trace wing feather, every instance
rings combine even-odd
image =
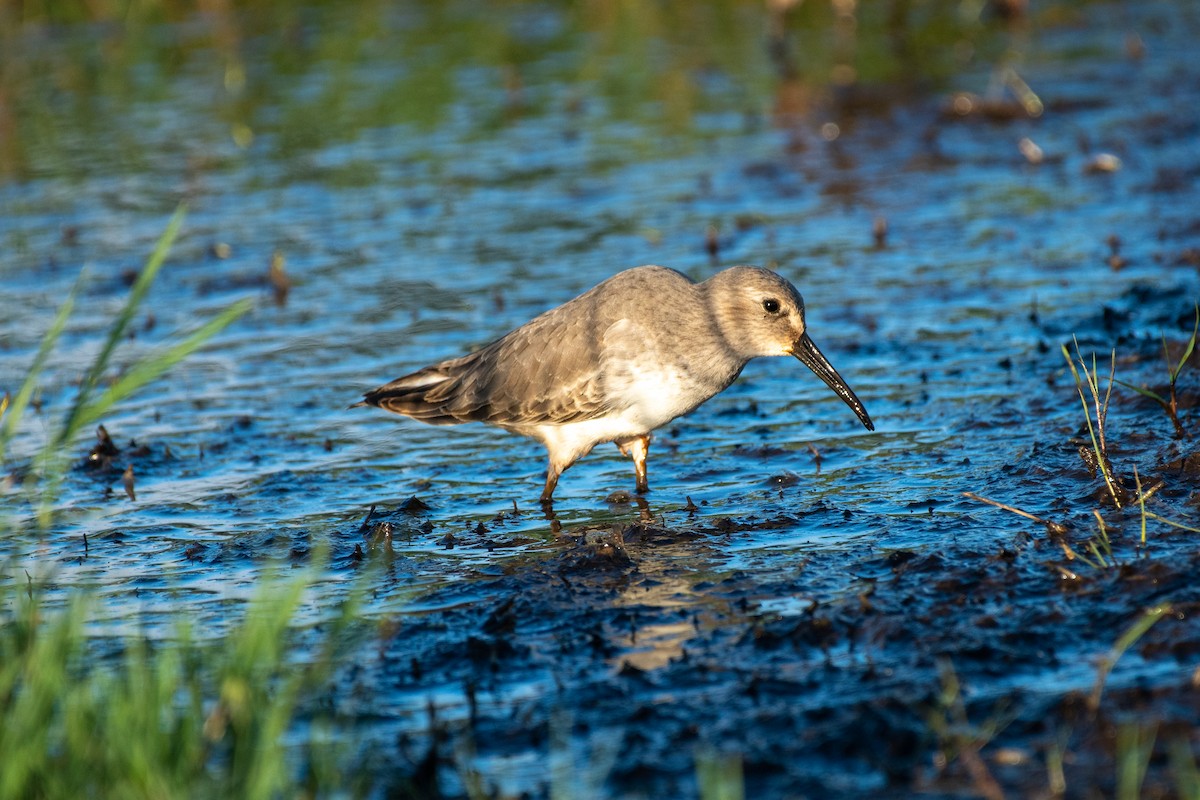
[[[628,292],[641,290],[650,270],[666,272],[689,284],[691,280],[677,272],[660,268],[642,268],[622,273],[565,304],[547,312],[474,353],[429,366],[367,392],[359,405],[372,405],[436,425],[480,421],[514,429],[595,419],[619,409],[620,398],[607,391],[610,370],[625,370],[645,340],[636,333],[643,329],[627,320]],[[617,291],[605,286],[618,280],[629,284]]]

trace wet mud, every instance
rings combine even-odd
[[[697,791],[697,754],[736,754],[748,796],[1114,796],[1132,730],[1151,742],[1140,797],[1180,796],[1179,748],[1195,751],[1200,645],[1197,532],[1160,527],[1141,544],[1139,507],[1118,509],[1096,491],[1098,479],[1079,456],[1080,429],[1067,424],[997,470],[980,488],[1006,497],[1023,485],[1039,485],[1049,504],[1034,506],[1044,525],[959,495],[952,486],[906,510],[926,520],[931,542],[918,548],[893,546],[889,517],[818,502],[790,515],[713,517],[679,510],[655,516],[653,499],[639,521],[563,530],[550,550],[423,596],[431,611],[395,617],[371,659],[357,665],[333,694],[341,699],[387,695],[460,698],[395,716],[408,770],[391,786],[396,793],[435,794],[481,785],[501,793],[594,783],[621,797]],[[1140,463],[1141,483],[1163,482],[1159,495],[1179,522],[1196,523],[1195,443],[1174,437],[1162,409],[1125,398],[1121,428],[1145,431],[1120,445],[1119,464]],[[1140,288],[1118,299],[1094,320],[1079,320],[1074,330],[1102,329],[1122,344],[1129,372],[1150,379],[1162,368],[1160,343],[1131,333],[1154,323],[1188,319],[1179,293]],[[863,513],[877,535],[840,549],[813,547],[738,570],[722,566],[738,542],[805,525],[829,526]],[[1053,360],[1031,378],[1051,394],[1063,371]],[[1079,557],[1100,535],[1092,509],[1099,510],[1108,537],[1097,558]],[[1149,613],[1156,622],[1124,651],[1119,640]],[[389,512],[396,530],[416,530],[410,505]],[[459,537],[457,547],[491,548],[488,533]],[[1021,410],[1010,424],[1030,427],[1038,418]],[[1181,406],[1195,408],[1195,389],[1183,392]]]
[[[431,62],[458,81],[439,118],[366,120],[349,132],[312,123],[331,114],[272,98],[311,96],[323,73],[292,75],[249,46],[249,75],[282,73],[258,116],[260,149],[240,152],[183,98],[212,95],[187,69],[146,152],[173,153],[177,136],[199,152],[184,177],[109,150],[81,166],[33,161],[0,190],[15,211],[0,221],[7,253],[0,378],[15,385],[82,263],[94,274],[5,467],[10,516],[32,521],[36,504],[20,494],[45,431],[65,407],[131,277],[130,254],[147,252],[163,223],[163,170],[192,205],[190,221],[124,353],[142,353],[249,292],[260,304],[203,351],[109,416],[94,441],[77,442],[52,529],[0,542],[8,576],[44,582],[51,602],[86,588],[101,608],[89,627],[99,642],[133,629],[166,640],[181,614],[206,636],[220,634],[274,569],[321,565],[297,622],[310,634],[345,595],[362,591],[361,617],[327,692],[306,702],[304,721],[326,723],[379,796],[688,796],[733,781],[753,797],[1113,797],[1135,780],[1142,797],[1188,797],[1200,748],[1200,545],[1200,358],[1185,359],[1173,388],[1177,421],[1135,386],[1169,399],[1200,301],[1200,72],[1193,57],[1197,10],[1185,3],[1059,5],[992,19],[958,30],[921,64],[891,28],[868,43],[900,64],[863,63],[857,82],[824,84],[807,77],[847,64],[808,61],[811,30],[735,14],[725,51],[682,29],[665,71],[604,73],[610,43],[555,6],[509,19],[517,67]],[[871,434],[792,359],[756,361],[728,391],[656,434],[649,461],[651,493],[633,497],[633,467],[605,446],[563,475],[551,519],[539,507],[541,448],[477,425],[448,431],[346,409],[365,389],[425,363],[471,350],[629,265],[661,262],[700,277],[738,262],[773,266],[805,293],[811,333],[877,421]],[[345,64],[347,117],[396,102],[369,89],[413,79],[376,54]],[[1098,455],[1094,398],[1075,384],[1073,369],[1116,374]],[[463,34],[415,14],[390,24],[464,46]],[[834,20],[840,49],[853,43],[853,26]]]

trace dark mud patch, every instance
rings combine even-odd
[[[612,795],[697,792],[697,760],[733,757],[750,796],[872,797],[916,793],[933,796],[1112,796],[1135,757],[1146,763],[1141,796],[1177,796],[1196,740],[1200,607],[1198,534],[1161,521],[1195,526],[1194,433],[1178,440],[1160,407],[1116,387],[1108,418],[1113,467],[1132,486],[1134,466],[1144,485],[1163,482],[1146,504],[1117,508],[1079,449],[1088,436],[1075,388],[1058,351],[1063,330],[1079,331],[1079,342],[1117,342],[1122,379],[1149,382],[1162,370],[1160,330],[1170,343],[1188,335],[1185,293],[1138,286],[1111,300],[1105,313],[1041,322],[1040,335],[1056,344],[1022,369],[1022,385],[1041,387],[1007,403],[1003,413],[961,420],[965,438],[994,424],[1029,432],[1026,447],[967,487],[959,477],[906,505],[907,512],[850,510],[823,499],[784,512],[719,516],[659,511],[641,500],[638,522],[562,528],[555,542],[420,598],[421,611],[387,618],[377,651],[357,665],[336,694],[392,697],[392,712],[374,718],[405,744],[382,749],[428,790],[551,793],[554,778],[537,764],[568,763],[576,776]],[[803,526],[843,524],[848,516],[875,532],[871,540],[842,547],[793,549],[739,566],[729,554]],[[921,546],[892,546],[904,524],[919,517],[927,528]],[[958,496],[970,488],[1011,503],[1037,520]],[[1182,396],[1190,396],[1196,375],[1189,363]],[[483,547],[486,541],[467,537],[460,546]],[[784,491],[801,482],[770,480]]]
[[[1048,792],[1064,753],[1066,785],[1108,794],[1114,790],[1123,729],[1153,719],[1162,729],[1146,788],[1171,793],[1165,753],[1181,740],[1190,748],[1196,707],[1193,665],[1200,649],[1199,592],[1193,581],[1200,553],[1165,562],[1141,557],[1108,570],[1083,572],[1049,539],[1022,535],[989,553],[951,545],[931,554],[904,552],[864,560],[850,555],[822,557],[819,569],[841,576],[845,585],[835,596],[814,597],[806,566],[769,576],[738,571],[705,580],[671,562],[671,549],[711,540],[711,531],[660,531],[634,525],[603,542],[574,544],[561,553],[472,586],[486,600],[456,605],[457,588],[436,592],[427,601],[453,610],[398,619],[375,658],[357,668],[357,681],[388,693],[421,694],[435,686],[454,687],[476,700],[439,709],[444,786],[464,781],[475,767],[452,756],[465,741],[480,758],[553,757],[553,747],[584,755],[611,748],[615,755],[605,779],[611,792],[693,792],[696,754],[714,749],[741,756],[748,796],[875,796],[882,791],[980,792],[961,755],[972,746],[999,785],[1023,797]],[[1169,602],[1172,610],[1116,664],[1095,707],[1089,700],[1114,640],[1148,609]],[[407,739],[435,747],[433,734],[402,724]],[[549,791],[548,777],[527,776],[535,793]],[[957,697],[948,696],[950,676],[963,688]]]

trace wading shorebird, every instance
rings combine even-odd
[[[753,357],[792,355],[805,364],[851,408],[869,431],[875,428],[863,404],[807,335],[803,298],[788,280],[769,270],[747,266],[729,268],[698,284],[680,272],[659,266],[643,266],[623,271],[469,355],[439,362],[369,391],[351,408],[370,405],[435,425],[480,421],[540,441],[548,450],[549,462],[541,503],[548,508],[560,474],[599,444],[613,441],[623,455],[633,456],[638,494],[649,491],[646,463],[651,432],[694,409],[729,386]]]

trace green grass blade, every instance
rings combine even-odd
[[[722,754],[710,749],[704,749],[697,752],[694,760],[698,792],[701,800],[743,800],[745,793],[742,758],[739,754]]]
[[[1193,756],[1190,744],[1186,737],[1176,736],[1170,743],[1168,747],[1168,757],[1178,797],[1193,800],[1200,797],[1200,774]]]
[[[1169,526],[1195,533],[1200,533],[1200,528],[1192,527],[1166,518],[1152,512],[1147,511],[1145,516],[1159,521]]]
[[[3,457],[37,385],[37,381],[48,357],[53,350],[64,329],[74,306],[76,296],[84,278],[82,273],[74,286],[60,307],[51,326],[44,336],[33,361],[20,388],[3,416],[3,426],[0,430],[0,459]]]
[[[1097,672],[1097,678],[1088,705],[1094,711],[1098,709],[1102,693],[1109,674],[1115,665],[1128,649],[1162,618],[1173,611],[1169,605],[1161,605],[1146,610],[1115,642],[1109,654],[1101,659]]]
[[[1179,375],[1182,371],[1186,363],[1191,356],[1195,348],[1198,334],[1200,334],[1200,304],[1196,304],[1196,321],[1193,332],[1183,353],[1176,367],[1172,370],[1170,375],[1172,384],[1176,381]]]
[[[1111,350],[1110,359],[1110,373],[1108,377],[1106,390],[1103,403],[1103,411],[1098,411],[1098,419],[1102,413],[1106,420],[1111,397],[1112,388],[1115,381],[1116,355],[1115,348]],[[1095,378],[1098,384],[1098,371]]]
[[[1164,406],[1168,405],[1168,401],[1160,395],[1153,391],[1147,388],[1137,386],[1117,378],[1115,382],[1143,396],[1153,400]]]
[[[113,351],[122,339],[161,268],[182,224],[186,211],[186,204],[180,203],[130,291],[129,298],[114,322],[103,346],[81,384],[77,397],[56,437],[56,444],[63,445],[70,441],[85,426],[81,418],[91,399],[91,395],[100,382],[110,363]]]
[[[1151,723],[1145,731],[1135,724],[1125,724],[1117,729],[1117,779],[1116,794],[1117,800],[1139,800],[1142,796],[1142,788],[1157,732],[1155,724]]]
[[[160,376],[203,345],[216,334],[223,330],[252,308],[253,300],[246,298],[231,305],[183,340],[158,353],[136,363],[98,398],[81,409],[76,418],[78,429],[84,429],[99,421],[113,406]]]

